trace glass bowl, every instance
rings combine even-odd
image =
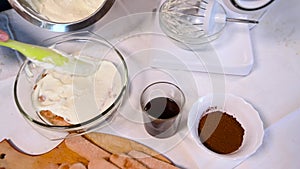
[[[39,6],[42,1],[14,0],[8,0],[14,10],[16,10],[18,14],[31,23],[42,28],[48,29],[52,31],[59,32],[66,32],[78,30],[86,27],[91,25],[96,22],[104,16],[109,10],[112,6],[116,0],[105,0],[101,3],[97,9],[96,8],[91,11],[83,11],[83,10],[88,8],[88,3],[84,1],[72,1],[77,3],[86,3],[87,6],[83,7],[80,7],[80,4],[73,9],[74,13],[73,14],[72,9],[66,8],[64,5],[62,8],[54,9],[56,8],[51,9],[47,3],[44,11],[48,11],[48,15],[53,18],[46,17],[45,14],[41,13],[37,6]],[[76,19],[69,20],[75,13],[75,11],[81,11],[78,13],[79,17]],[[60,7],[58,6],[65,1],[58,2],[60,1],[47,1],[57,3],[56,7]],[[69,19],[59,19],[54,20],[55,16],[63,17],[62,16]],[[80,16],[81,14],[83,12],[87,14]],[[95,8],[93,6],[89,6],[89,8]],[[45,6],[45,3],[40,5]],[[54,14],[54,16],[51,15]],[[74,5],[69,5],[72,6]]]
[[[217,23],[212,26],[208,32],[204,32],[204,27],[203,25],[205,21],[204,17],[209,17],[202,14],[200,15],[202,9],[196,9],[193,5],[187,6],[181,3],[185,2],[169,0],[165,0],[160,7],[158,14],[160,28],[176,45],[184,49],[189,50],[195,50],[202,49],[204,45],[209,43],[219,38],[223,31],[227,23]],[[222,5],[216,2],[216,7],[214,12],[219,13],[226,14],[226,12]],[[193,2],[189,0],[189,4]],[[198,3],[196,1],[193,3]]]
[[[260,118],[259,113],[255,110],[253,106],[240,97],[230,94],[224,94],[221,93],[217,94],[209,94],[198,99],[193,105],[189,113],[188,118],[188,127],[194,140],[201,150],[208,155],[210,155],[215,158],[233,160],[237,160],[244,159],[255,153],[262,144],[264,135],[263,123]],[[224,112],[229,115],[234,117],[241,125],[244,130],[243,140],[241,146],[235,151],[230,153],[224,154],[217,153],[207,148],[200,140],[198,132],[199,122],[201,118],[207,114],[215,111],[219,111]]]
[[[79,54],[86,57],[90,57],[95,63],[99,63],[99,70],[103,67],[104,63],[109,63],[113,66],[117,76],[117,78],[113,78],[107,87],[107,91],[112,91],[113,95],[108,99],[103,97],[102,100],[110,100],[109,104],[106,102],[99,106],[101,99],[101,91],[105,91],[106,87],[101,88],[101,84],[106,82],[103,78],[107,79],[109,72],[96,73],[87,77],[80,77],[73,75],[69,75],[71,82],[69,85],[71,86],[70,92],[75,92],[66,96],[67,99],[75,97],[71,102],[74,108],[68,111],[75,110],[75,116],[80,120],[67,125],[53,124],[43,118],[40,113],[41,109],[36,106],[40,102],[43,95],[35,95],[33,91],[38,91],[37,93],[44,93],[39,89],[37,90],[37,82],[46,77],[50,70],[40,67],[28,60],[23,63],[16,77],[14,85],[14,96],[15,102],[20,112],[29,123],[43,135],[52,140],[64,138],[68,133],[84,134],[110,123],[116,113],[118,108],[122,101],[122,99],[125,94],[128,82],[128,70],[124,59],[120,52],[108,42],[104,39],[95,34],[88,32],[78,32],[58,36],[56,37],[45,40],[42,46],[50,46],[55,49],[63,52],[67,54]],[[44,91],[47,91],[56,94],[61,91],[60,86],[56,88],[48,89]],[[64,102],[58,102],[64,99],[56,101],[50,103],[64,106]],[[52,84],[50,80],[42,82],[46,84]],[[49,93],[44,97],[54,98]],[[61,81],[66,80],[62,78]]]

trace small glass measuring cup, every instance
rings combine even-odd
[[[185,103],[185,98],[184,94],[180,88],[173,83],[160,81],[161,82],[155,82],[147,86],[143,91],[140,98],[140,102],[143,113],[144,126],[147,132],[151,135],[158,138],[165,138],[169,137],[173,135],[177,132],[178,127],[180,123],[182,109]]]

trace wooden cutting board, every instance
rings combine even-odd
[[[24,153],[14,146],[13,142],[9,140],[4,140],[0,142],[0,169],[46,169],[46,167],[49,167],[49,163],[53,164],[72,163],[80,162],[86,165],[89,164],[87,160],[76,153],[67,148],[63,140],[58,146],[54,148],[50,151],[46,153],[38,155],[32,155]],[[172,163],[168,158],[160,154],[154,150],[146,146],[135,141],[120,137],[108,134],[100,133],[91,133],[84,135],[84,137],[100,147],[104,149],[113,154],[126,153],[132,150],[137,150],[143,152],[168,163]]]

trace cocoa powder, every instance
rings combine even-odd
[[[204,146],[213,151],[220,154],[228,154],[238,150],[241,145],[243,141],[244,130],[240,123],[232,116],[224,112],[218,111],[214,111],[216,112],[212,112],[205,115],[201,118],[199,123],[198,132],[200,139]]]

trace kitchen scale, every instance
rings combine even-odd
[[[152,48],[166,51],[170,51],[168,55],[161,56],[155,55],[152,60],[151,66],[158,68],[165,68],[179,70],[197,71],[202,72],[237,75],[244,76],[249,74],[253,68],[254,60],[253,48],[251,40],[250,30],[253,26],[252,24],[238,23],[227,23],[220,37],[213,41],[205,44],[200,48],[195,50],[180,46],[170,38],[164,35],[159,22],[158,15],[156,15],[154,27],[154,31],[163,36],[152,38],[153,42]],[[217,1],[224,7],[228,16],[238,18],[244,18],[260,20],[263,15],[274,0],[221,0]]]

